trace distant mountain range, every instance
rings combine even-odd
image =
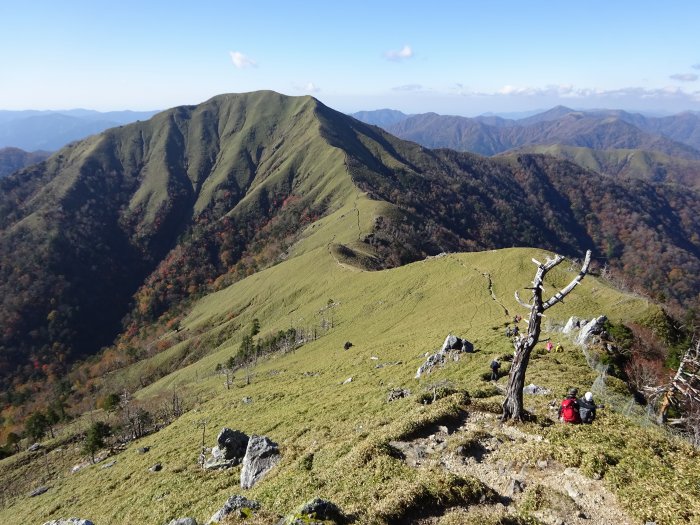
[[[90,110],[76,109],[63,111],[39,111],[35,110],[17,111],[0,110],[0,148],[7,147],[19,148],[28,151],[42,150],[49,151],[54,151],[75,140],[81,139],[109,128],[130,123],[139,120],[146,120],[154,115],[157,111],[148,111],[142,112],[126,111],[101,112]]]
[[[445,251],[470,251],[513,246],[536,246],[576,257],[592,247],[599,262],[617,270],[633,285],[677,305],[694,306],[700,289],[700,199],[697,192],[686,187],[605,176],[552,156],[522,153],[490,158],[446,149],[430,150],[333,110],[311,97],[287,97],[269,91],[217,97],[199,105],[173,108],[144,121],[114,128],[65,147],[45,161],[0,179],[0,359],[0,376],[42,377],[110,343],[121,330],[135,331],[195,298],[293,255],[298,239],[313,236],[315,245],[326,247],[346,263],[372,270],[397,266]],[[597,130],[591,118],[573,113],[551,120],[540,118],[528,126],[553,131],[562,120]],[[340,210],[358,216],[352,231],[337,230],[329,217]],[[691,158],[692,148],[664,139]],[[519,126],[505,123],[499,129],[518,131]]]
[[[559,106],[545,112],[517,120],[491,116],[471,118],[433,114],[406,115],[392,110],[367,111],[354,114],[355,118],[380,127],[401,138],[414,141],[429,148],[447,148],[490,156],[513,151],[544,151],[572,160],[583,161],[583,165],[610,175],[625,176],[682,182],[697,186],[699,177],[695,162],[700,160],[700,115],[691,112],[665,117],[651,117],[617,110],[577,111]],[[625,161],[631,155],[635,156],[633,164],[638,170]],[[590,150],[584,153],[582,147]]]

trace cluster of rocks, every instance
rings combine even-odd
[[[387,402],[390,402],[407,397],[411,395],[411,390],[399,388],[395,388],[390,390],[387,396]]]
[[[211,470],[227,469],[242,464],[240,487],[246,489],[251,487],[273,468],[281,459],[278,445],[265,436],[253,435],[249,437],[245,433],[225,427],[221,431],[217,438],[217,445],[212,448],[210,458],[203,462],[203,469]]]
[[[304,504],[292,514],[279,521],[277,525],[297,525],[321,522],[330,522],[338,524],[346,523],[347,519],[339,507],[330,501],[319,498],[315,498]],[[228,517],[245,519],[261,508],[259,503],[248,499],[240,495],[234,495],[229,497],[222,507],[210,517],[205,525],[212,525],[220,523]],[[198,525],[196,519],[189,517],[173,519],[167,525]]]
[[[451,359],[455,361],[459,360],[460,353],[471,353],[475,351],[472,343],[465,339],[449,334],[446,338],[440,350],[436,353],[428,356],[425,363],[418,368],[415,378],[418,379],[424,374],[429,373],[438,365],[442,365]]]
[[[607,320],[607,316],[601,316],[588,320],[572,316],[567,322],[562,331],[563,333],[575,335],[575,342],[580,345],[584,346],[590,343],[596,336],[605,337],[605,331],[604,327]]]

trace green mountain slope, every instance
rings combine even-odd
[[[615,150],[598,150],[568,146],[553,145],[551,146],[535,146],[519,149],[519,153],[535,153],[552,155],[558,158],[569,160],[583,167],[608,176],[617,177],[636,178],[653,182],[666,182],[679,184],[696,189],[700,188],[700,162],[696,161],[672,157],[654,152],[621,149]]]
[[[577,256],[590,246],[635,284],[677,305],[693,305],[700,287],[699,199],[693,191],[636,181],[613,181],[567,162],[531,154],[492,160],[447,150],[431,151],[327,108],[311,97],[287,97],[271,92],[218,96],[198,106],[174,108],[145,121],[109,130],[62,150],[44,162],[0,181],[1,325],[0,375],[20,381],[60,376],[70,361],[93,353],[125,329],[120,351],[134,359],[147,352],[141,340],[132,339],[157,320],[173,322],[189,301],[302,252],[299,241],[307,236],[351,265],[377,269],[394,267],[445,251],[468,251],[515,246],[538,246]],[[355,218],[352,229],[335,230],[323,228],[325,217],[340,210]]]
[[[309,98],[290,99],[269,92],[251,95],[220,97],[198,107],[177,108],[160,114],[149,121],[116,128],[64,149],[45,163],[3,181],[1,212],[4,298],[3,325],[12,325],[5,335],[4,371],[15,359],[7,354],[35,354],[34,368],[93,351],[113,339],[135,291],[169,251],[179,245],[181,251],[170,254],[170,268],[196,252],[197,268],[183,268],[190,273],[182,285],[193,293],[240,259],[247,245],[267,227],[277,227],[275,242],[279,245],[305,221],[315,219],[329,204],[330,195],[340,203],[355,192],[348,178],[344,179],[343,155],[320,139],[313,112],[317,102]],[[141,315],[152,320],[171,305],[161,296],[150,298]],[[34,344],[26,340],[26,334],[35,331]],[[37,342],[46,349],[29,352]],[[184,298],[181,290],[177,289],[176,300]],[[279,216],[276,224],[269,223],[272,216]]]
[[[327,246],[315,246],[313,231],[296,246],[300,254],[199,301],[181,324],[183,340],[166,352],[180,355],[204,339],[210,341],[207,356],[138,392],[138,400],[179,392],[188,411],[169,426],[126,447],[112,458],[71,473],[71,467],[85,458],[73,444],[50,445],[45,460],[26,453],[1,461],[0,482],[14,482],[0,516],[4,524],[35,523],[70,515],[116,525],[131,523],[157,524],[188,515],[203,523],[234,493],[261,502],[264,516],[254,523],[271,523],[313,497],[329,498],[361,524],[417,522],[418,516],[433,515],[436,523],[528,523],[541,508],[588,513],[592,507],[579,507],[584,496],[568,497],[565,484],[585,483],[585,494],[603,495],[614,524],[632,515],[636,522],[653,519],[670,524],[692,523],[698,516],[697,458],[686,445],[620,415],[606,392],[620,391],[620,384],[609,378],[606,391],[596,390],[599,401],[611,402],[594,426],[577,428],[553,425],[547,404],[574,384],[583,389],[604,385],[586,365],[582,354],[557,330],[571,314],[587,317],[606,313],[614,322],[638,318],[657,310],[644,299],[616,291],[590,275],[563,304],[550,310],[544,335],[564,343],[563,354],[538,353],[531,362],[526,380],[553,390],[550,396],[526,396],[526,406],[537,414],[540,422],[513,429],[499,425],[489,410],[500,401],[491,384],[481,378],[493,356],[513,353],[502,329],[520,309],[511,292],[529,285],[533,273],[530,257],[544,258],[542,251],[518,249],[468,254],[452,254],[389,270],[369,272],[341,265]],[[222,426],[268,436],[280,444],[283,460],[251,490],[238,489],[239,466],[229,471],[205,472],[198,466],[203,420],[207,422],[204,441],[210,447]],[[294,350],[262,359],[250,372],[250,384],[243,369],[237,371],[233,387],[227,391],[214,367],[236,353],[254,318],[260,320],[260,340],[292,326],[319,329],[315,339]],[[416,381],[413,375],[427,353],[435,351],[449,332],[471,340],[476,350]],[[400,443],[428,444],[438,425],[448,426],[449,434],[438,434],[443,452],[426,450],[420,466],[412,467],[399,452]],[[356,229],[356,217],[340,209],[316,226],[329,232]],[[461,393],[428,404],[418,402],[424,393],[432,400],[434,384],[470,392],[471,405]],[[528,480],[523,498],[502,499],[510,479],[521,476]],[[553,290],[568,282],[573,274],[562,267],[552,274],[546,288]],[[386,396],[392,388],[408,388],[413,394],[390,404]],[[88,417],[116,424],[119,416],[98,411]],[[50,487],[46,493],[31,499],[26,494],[40,484]],[[545,490],[545,479],[563,476],[559,486]],[[160,473],[147,470],[155,463],[163,464]],[[556,500],[542,502],[544,493]]]
[[[7,148],[0,148],[0,178],[29,165],[43,161],[49,156],[48,152],[39,151],[29,152],[16,148],[5,147]]]

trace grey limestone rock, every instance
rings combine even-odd
[[[206,470],[213,470],[228,469],[241,463],[245,454],[249,440],[249,437],[243,432],[224,427],[220,432],[217,438],[217,445],[212,448],[211,453],[211,457],[204,462],[203,467]]]
[[[218,448],[224,452],[224,459],[231,460],[237,458],[242,459],[244,456],[248,445],[249,437],[243,432],[225,427],[222,429],[217,438]]]
[[[175,519],[169,522],[168,525],[197,525],[197,523],[196,519],[188,517],[184,517],[186,518],[181,518]]]
[[[335,523],[344,523],[346,519],[343,513],[337,505],[330,501],[322,499],[317,497],[307,502],[301,506],[297,512],[297,516],[304,518],[325,521],[331,521]]]
[[[510,497],[512,497],[523,492],[524,491],[525,483],[522,481],[516,479],[512,479],[509,484],[506,494]]]
[[[49,490],[49,488],[45,486],[41,486],[29,492],[29,497],[35,497],[45,493]]]
[[[427,358],[425,363],[419,367],[414,378],[419,379],[423,374],[431,372],[434,367],[443,364],[449,359],[459,360],[459,353],[467,352],[468,353],[474,352],[474,348],[473,344],[465,339],[449,334],[446,338],[440,350],[436,353],[431,355],[427,354]]]
[[[594,335],[599,335],[603,330],[604,325],[607,320],[606,316],[602,316],[593,319],[582,325],[578,336],[577,337],[576,342],[581,345],[586,345]]]
[[[399,388],[395,388],[390,390],[387,396],[387,402],[391,402],[400,399],[410,396],[411,394],[410,390],[406,389]]]
[[[223,507],[214,514],[206,524],[209,525],[219,523],[226,517],[235,512],[239,517],[245,517],[253,511],[260,508],[259,502],[252,501],[240,495],[235,495],[228,498]]]
[[[523,393],[533,395],[548,395],[552,392],[548,389],[534,384],[531,384],[523,388]]]
[[[281,460],[281,456],[278,447],[278,445],[265,436],[252,435],[249,440],[244,459],[241,473],[240,484],[241,488],[247,489],[252,487],[258,481]]]
[[[580,329],[580,326],[586,323],[586,320],[579,318],[575,316],[571,316],[567,322],[562,331],[563,333],[568,334]]]

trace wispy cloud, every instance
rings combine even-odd
[[[305,94],[312,94],[321,92],[321,88],[313,82],[308,82],[305,84],[292,83],[291,85],[292,91]]]
[[[694,69],[700,69],[700,63],[698,63],[691,66]]]
[[[676,74],[670,75],[670,78],[674,80],[682,81],[686,82],[690,82],[698,80],[698,75],[693,73],[686,73],[684,74]]]
[[[257,63],[253,60],[242,53],[238,51],[231,51],[230,53],[231,59],[235,67],[239,69],[242,69],[250,67],[257,67]]]
[[[404,45],[402,49],[397,51],[395,50],[390,50],[385,53],[385,57],[389,60],[395,61],[399,61],[413,57],[414,53],[410,45]]]
[[[407,84],[405,85],[397,86],[392,88],[393,91],[410,92],[418,91],[423,90],[423,86],[419,84]]]
[[[615,89],[580,88],[569,85],[553,85],[542,87],[518,86],[506,85],[491,95],[499,96],[525,96],[536,97],[545,96],[567,98],[619,98],[628,97],[646,99],[697,98],[695,94],[688,93],[675,86],[653,89],[649,89],[641,87],[627,87]],[[483,96],[487,93],[478,93]]]

